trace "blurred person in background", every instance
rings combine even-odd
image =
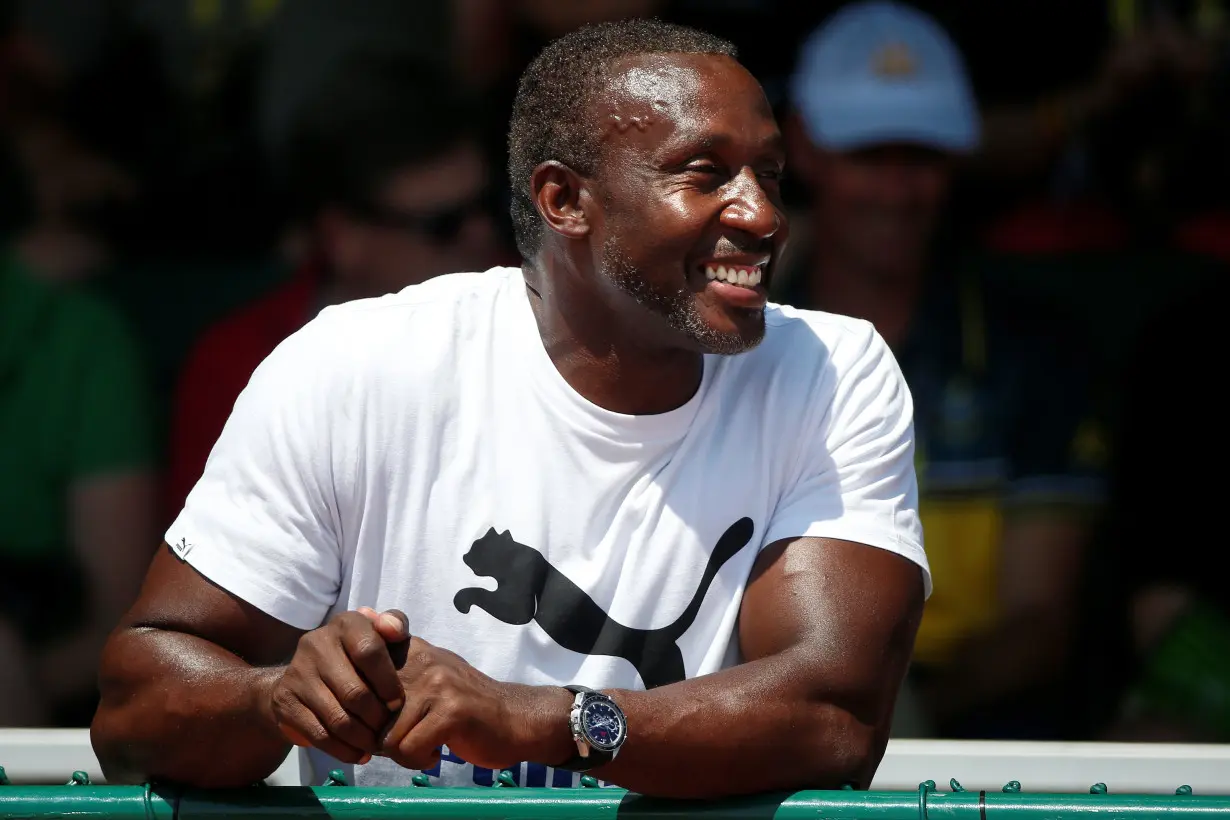
[[[0,676],[0,726],[88,725],[96,700],[96,670],[104,640],[135,596],[151,553],[147,545],[154,530],[155,501],[149,408],[142,362],[128,329],[109,305],[39,276],[10,252],[0,257]]]
[[[964,271],[942,254],[937,239],[956,163],[979,146],[980,120],[960,53],[934,19],[911,7],[891,2],[862,2],[843,8],[805,41],[792,83],[792,111],[786,124],[792,170],[812,199],[811,216],[799,220],[790,268],[774,290],[779,301],[869,319],[893,348],[913,394],[916,412],[921,512],[936,583],[917,640],[913,667],[896,728],[898,734],[938,733],[943,736],[1023,737],[1053,731],[1047,705],[1031,708],[1034,694],[1056,683],[1063,667],[1091,504],[1097,497],[1097,484],[1076,455],[1085,412],[1082,374],[1071,366],[1079,355],[1058,336],[1054,322],[1022,298]],[[910,715],[909,698],[917,698],[923,713]]]
[[[130,181],[77,134],[63,115],[61,72],[55,57],[5,9],[0,9],[0,144],[4,159],[4,221],[0,243],[0,726],[87,726],[97,700],[96,672],[103,641],[134,597],[151,554],[144,541],[153,533],[155,499],[149,404],[143,363],[125,322],[112,307],[79,291],[76,283],[100,270],[111,250],[89,216],[130,194]]]
[[[349,58],[302,110],[280,150],[279,164],[296,223],[289,244],[295,260],[295,275],[285,285],[209,329],[190,354],[174,398],[168,482],[168,512],[174,516],[198,478],[236,400],[255,368],[278,344],[328,305],[395,292],[440,274],[487,268],[507,258],[493,216],[490,170],[471,130],[471,107],[443,74],[416,60],[384,51]]]

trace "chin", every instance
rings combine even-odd
[[[761,343],[765,335],[765,318],[763,309],[734,311],[719,318],[713,317],[704,317],[702,332],[691,334],[693,339],[704,353],[720,355],[734,355],[749,351]]]

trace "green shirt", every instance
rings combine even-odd
[[[68,510],[69,490],[76,480],[150,467],[153,454],[148,395],[138,351],[120,316],[105,304],[85,294],[47,283],[30,275],[7,254],[0,255],[0,561],[7,559],[30,562],[61,559],[70,555]]]

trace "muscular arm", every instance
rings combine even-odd
[[[746,663],[721,672],[643,692],[619,691],[612,693],[627,715],[630,736],[617,759],[594,774],[633,791],[673,797],[702,797],[805,788],[835,788],[847,782],[866,789],[886,746],[895,698],[906,671],[925,596],[920,568],[906,559],[883,550],[837,540],[803,538],[771,545],[759,558],[743,602],[738,637]]]
[[[267,777],[279,766],[290,748],[268,711],[269,692],[295,649],[300,632],[226,593],[176,558],[164,544],[155,557],[137,602],[123,619],[104,650],[100,673],[101,703],[92,725],[91,740],[106,777],[112,782],[140,782],[151,779],[185,782],[204,787],[247,785]]]

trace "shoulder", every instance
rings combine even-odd
[[[296,375],[310,370],[314,379],[361,381],[396,372],[400,383],[408,373],[421,375],[454,362],[462,351],[493,332],[493,312],[522,280],[519,268],[497,268],[481,273],[447,274],[389,295],[328,307],[278,344],[260,366],[259,372],[274,369]]]
[[[762,412],[769,412],[786,423],[812,430],[843,422],[850,414],[895,416],[912,413],[912,401],[895,358],[871,322],[837,314],[772,304],[766,309],[766,334],[759,346],[722,364],[722,394],[755,401]]]
[[[763,341],[754,352],[759,366],[788,371],[797,376],[809,375],[829,379],[840,378],[851,371],[870,364],[883,364],[895,367],[895,361],[885,342],[870,322],[857,318],[815,310],[806,310],[787,305],[770,304],[766,312],[766,333]]]
[[[358,300],[326,308],[304,328],[304,335],[330,345],[341,344],[352,354],[380,354],[388,351],[390,343],[413,344],[408,350],[419,360],[456,347],[468,339],[491,332],[493,312],[515,288],[524,284],[518,268],[493,268],[483,272],[446,274],[382,297]]]

